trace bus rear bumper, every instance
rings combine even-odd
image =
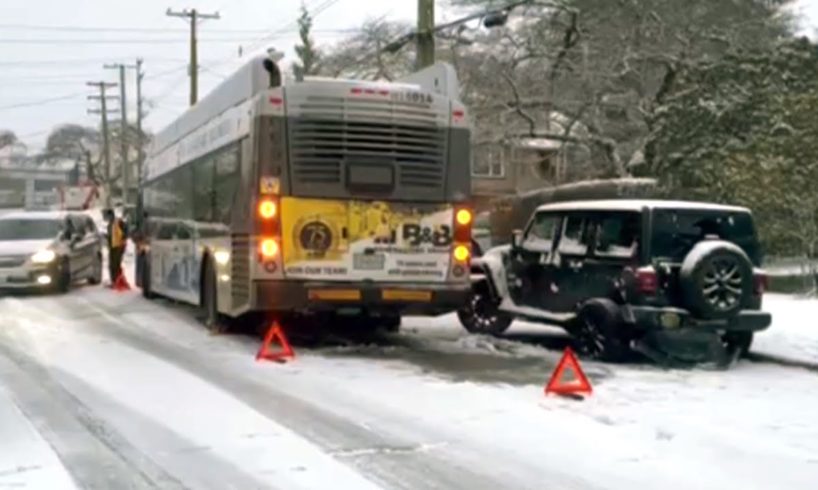
[[[470,290],[469,283],[455,284],[410,283],[312,282],[311,281],[256,281],[254,287],[253,310],[287,312],[331,311],[346,308],[358,308],[368,310],[396,310],[408,314],[435,315],[453,311],[461,307],[467,300]]]

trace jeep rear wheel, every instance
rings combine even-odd
[[[576,342],[577,350],[583,355],[599,360],[611,362],[621,362],[627,360],[631,353],[628,340],[621,328],[623,324],[618,306],[609,300],[591,300],[583,305],[579,310],[575,322],[567,329]]]
[[[704,241],[695,246],[684,260],[680,272],[680,277],[685,305],[697,316],[701,318],[724,319],[734,316],[746,305],[752,290],[752,264],[746,254],[737,246],[729,242],[721,241]]]
[[[486,285],[482,284],[474,287],[467,304],[458,310],[457,314],[461,323],[466,330],[474,334],[499,335],[506,331],[512,323],[513,319],[512,315],[499,310],[499,302],[492,297]]]

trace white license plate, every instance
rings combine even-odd
[[[383,270],[385,266],[385,255],[381,254],[353,254],[353,268],[357,270]]]

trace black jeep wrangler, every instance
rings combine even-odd
[[[579,350],[586,355],[608,361],[623,361],[636,350],[657,361],[701,362],[711,360],[727,364],[749,349],[754,332],[766,329],[771,324],[771,314],[760,311],[767,276],[760,270],[761,252],[749,209],[704,203],[651,200],[570,201],[540,206],[535,212],[524,231],[514,231],[511,245],[495,247],[472,262],[473,297],[458,313],[461,323],[471,332],[498,335],[505,331],[515,318],[561,326],[571,334]]]

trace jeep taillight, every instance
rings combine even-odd
[[[650,266],[640,268],[635,271],[636,284],[638,292],[642,294],[653,295],[657,293],[659,285],[658,275],[655,269],[651,266]]]
[[[769,286],[769,280],[767,275],[764,271],[756,269],[753,274],[753,291],[755,296],[761,296],[768,290]]]

